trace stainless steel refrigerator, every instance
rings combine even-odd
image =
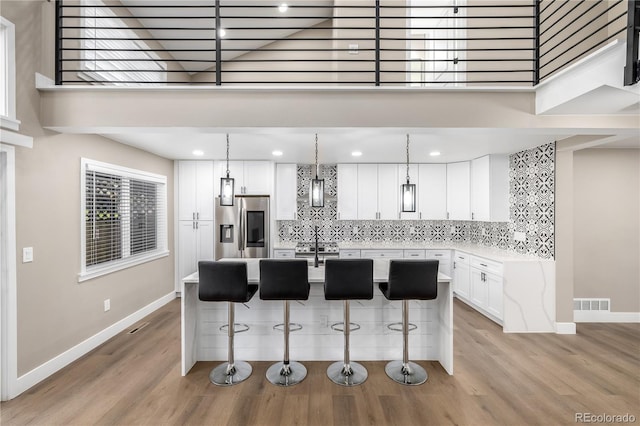
[[[215,198],[215,225],[216,229],[215,244],[215,259],[228,258],[269,258],[269,225],[270,221],[269,214],[269,196],[259,196],[244,195],[235,197],[233,206],[220,206],[220,197]]]

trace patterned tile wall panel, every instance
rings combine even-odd
[[[279,242],[309,242],[314,240],[314,228],[318,226],[319,240],[352,243],[373,243],[377,246],[393,245],[398,243],[449,242],[472,243],[550,258],[554,256],[554,173],[555,143],[510,155],[510,222],[442,221],[412,220],[337,220],[337,165],[320,165],[319,177],[325,178],[325,208],[310,208],[307,197],[314,165],[298,165],[298,221],[277,221]],[[526,242],[522,243],[513,240],[514,231],[526,232],[527,236]]]

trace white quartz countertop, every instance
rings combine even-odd
[[[475,244],[449,242],[441,243],[386,243],[382,244],[370,243],[362,243],[344,242],[338,243],[339,249],[378,249],[382,250],[407,249],[456,250],[481,257],[498,262],[529,261],[546,261],[553,262],[553,259],[545,259],[537,256],[522,254],[492,247]],[[273,249],[294,249],[297,243],[293,242],[280,242]]]

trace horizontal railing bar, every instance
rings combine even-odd
[[[159,62],[184,62],[207,63],[215,63],[215,59],[208,60],[202,59],[164,59],[158,60],[146,58],[133,58],[129,59],[113,58],[79,59],[81,58],[62,58],[61,61],[70,62],[78,62],[82,63],[87,62]],[[381,60],[382,63],[401,62],[409,63],[424,62],[498,62],[534,62],[534,59],[526,58],[504,58],[482,59],[461,59],[385,59]],[[232,59],[224,60],[223,63],[264,63],[273,62],[277,63],[282,62],[358,62],[363,63],[376,61],[372,59],[280,59]]]
[[[445,5],[416,5],[408,6],[380,5],[380,9],[432,9],[465,8],[469,9],[474,8],[531,8],[535,7],[534,5],[512,4],[502,5],[504,4],[486,5],[464,5],[454,6],[449,4]],[[68,5],[63,4],[59,7],[66,8],[113,8],[144,9],[167,8],[215,8],[215,5],[185,5],[181,4],[161,5],[156,4],[148,5],[82,5],[84,4]],[[288,5],[288,9],[372,9],[376,6],[364,5],[305,5],[297,4],[295,5]],[[221,6],[221,10],[228,9],[244,9],[248,8],[253,9],[275,9],[279,5],[236,5],[228,6]]]
[[[236,81],[227,82],[228,87],[238,84],[277,84],[281,85],[300,84],[312,84],[321,85],[328,84],[336,86],[343,86],[353,84],[374,85],[373,81],[363,81],[357,80],[337,83],[333,81],[322,81],[318,80],[306,81],[284,82],[276,80],[272,81],[248,80],[240,80]],[[381,82],[381,85],[404,84],[419,84],[423,85],[430,84],[478,84],[517,83],[533,83],[533,80],[463,80],[457,81],[454,80],[450,81],[436,81],[414,82],[397,81]],[[162,86],[173,85],[186,86],[184,81],[178,81],[156,82],[132,80],[128,81],[112,80],[102,80],[95,83],[113,83],[121,85],[132,84],[146,84]],[[207,82],[188,82],[186,85],[210,85],[215,84],[215,81]],[[61,83],[73,83],[86,85],[87,83],[83,81],[73,80],[62,80]]]
[[[581,40],[568,48],[544,64],[540,66],[540,70],[541,69],[549,65],[554,61],[590,38],[600,31],[606,28],[608,25],[604,25]],[[591,47],[586,51],[579,54],[565,64],[565,65],[570,62],[583,55],[587,52],[592,50],[596,47],[600,45],[621,33],[627,29],[622,27],[620,30],[601,41],[595,45]]]
[[[506,30],[534,29],[534,26],[521,25],[523,26],[478,26],[456,27],[399,27],[381,26],[379,30]],[[216,27],[131,27],[127,26],[121,27],[107,27],[79,26],[76,25],[72,26],[65,26],[61,29],[79,29],[102,30],[147,30],[151,31],[164,30],[206,31],[216,32]],[[224,27],[225,31],[241,30],[250,31],[287,30],[314,30],[318,31],[337,30],[365,30],[372,31],[376,29],[372,27],[344,27],[334,26],[325,28],[309,27]]]
[[[596,20],[602,15],[609,12],[610,8],[609,8],[573,32],[563,40],[551,48],[550,48],[539,56],[541,58],[547,55],[560,46],[566,42],[579,32],[584,29]],[[626,16],[626,12],[624,12],[615,18],[601,26],[601,27],[586,38],[583,41],[590,37],[595,33],[607,27],[622,17]],[[620,1],[612,6],[613,7],[621,2],[623,0],[618,0]],[[558,57],[548,61],[551,62]],[[581,42],[577,43],[576,45],[581,43]]]
[[[366,16],[368,15],[348,16],[312,16],[302,15],[300,16],[221,16],[222,19],[228,19],[277,20],[299,20],[303,19],[308,20],[349,19],[353,20],[368,19],[375,19],[376,15]],[[176,20],[189,19],[214,20],[216,16],[118,16],[118,19],[129,19],[138,20],[142,19],[149,20],[157,20],[172,19]],[[513,16],[505,15],[498,15],[496,16],[450,16],[446,19],[456,18],[457,19],[490,19],[499,18],[503,19],[532,18],[528,15],[517,15]],[[442,19],[442,16],[418,16],[414,17],[400,16],[384,16],[380,19],[390,20],[388,19]],[[113,16],[96,16],[74,15],[63,15],[62,19],[113,19]]]
[[[116,52],[214,52],[209,49],[141,49],[123,48],[119,49],[81,48],[66,47],[61,49],[63,51],[93,51]],[[353,50],[348,48],[311,48],[302,50],[298,49],[290,49],[240,48],[223,48],[220,52],[252,52],[256,51],[267,52],[346,52]],[[420,51],[451,51],[455,52],[476,51],[531,51],[535,48],[462,48],[456,49],[453,48],[449,49],[420,49]],[[415,51],[417,49],[381,48],[380,51],[409,52]],[[359,52],[366,51],[375,51],[375,48],[359,48]]]
[[[289,73],[325,73],[327,72],[339,74],[366,73],[376,71],[365,69],[363,70],[222,70],[223,73],[270,73],[268,74],[280,73],[284,74]],[[81,72],[94,71],[114,73],[145,72],[149,73],[166,72],[183,73],[186,71],[180,70],[150,70],[128,69],[121,70],[119,69],[111,69],[89,70],[83,69],[71,70],[67,69],[62,72]],[[417,70],[384,70],[383,73],[402,73],[413,74],[432,73],[457,74],[461,71],[455,70],[427,70],[423,71]],[[524,69],[520,70],[468,70],[464,73],[510,73],[533,72],[533,69]],[[215,70],[204,70],[197,73],[215,73]]]
[[[162,59],[158,60],[149,58],[113,58],[99,59],[101,58],[92,59],[66,58],[61,58],[60,61],[71,62],[112,62],[173,62],[189,62],[208,63],[210,62],[215,63],[215,59],[210,60],[198,59]]]
[[[197,42],[202,41],[206,41],[210,42],[216,40],[211,38],[165,38],[141,37],[129,38],[122,37],[118,38],[104,37],[62,37],[61,40],[115,41],[193,41]],[[454,40],[475,41],[504,40],[535,40],[535,37],[441,37],[431,37],[427,39],[404,37],[380,37],[380,40],[405,41],[423,40],[448,41]],[[331,41],[335,40],[342,41],[375,41],[374,37],[308,37],[306,38],[287,39],[287,41]],[[274,37],[252,38],[244,37],[242,38],[225,38],[224,41],[278,41],[283,39]]]

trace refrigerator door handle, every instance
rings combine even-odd
[[[239,206],[239,227],[238,248],[241,253],[241,257],[244,257],[245,244],[244,215],[245,211],[244,200],[238,200]]]

